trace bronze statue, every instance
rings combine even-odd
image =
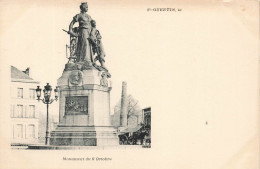
[[[77,37],[77,46],[75,51],[76,59],[77,62],[87,63],[88,65],[92,65],[93,61],[93,52],[91,48],[92,48],[88,39],[89,39],[92,28],[90,23],[92,19],[91,16],[86,13],[88,10],[88,6],[86,2],[85,2],[81,4],[80,7],[81,12],[75,16],[73,18],[69,26],[69,29],[68,33],[72,36]],[[77,32],[73,31],[73,25],[77,22],[79,23],[79,27],[77,28]]]
[[[93,66],[99,70],[103,70],[107,71],[107,68],[105,66],[105,52],[102,44],[100,32],[96,29],[96,21],[92,20],[91,16],[86,13],[88,10],[88,6],[86,2],[82,2],[80,6],[81,12],[73,17],[73,19],[70,24],[69,27],[69,31],[63,30],[66,32],[71,35],[70,36],[70,46],[68,47],[70,50],[70,55],[68,63],[75,63],[79,66],[83,67],[84,70],[87,66],[87,68],[91,68]],[[76,22],[80,23],[79,24],[79,27],[73,27]],[[99,61],[101,66],[98,66],[96,63],[97,59]],[[66,49],[67,51],[67,46]]]

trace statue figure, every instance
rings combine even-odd
[[[68,33],[73,37],[73,36],[78,38],[72,43],[75,43],[76,41],[77,44],[75,52],[76,58],[76,62],[83,63],[87,63],[88,65],[92,65],[93,61],[93,52],[91,48],[92,48],[88,39],[89,39],[91,32],[92,28],[90,23],[92,20],[91,16],[86,13],[88,10],[88,6],[86,2],[82,2],[80,6],[81,13],[80,13],[73,17],[73,19],[70,24]],[[74,33],[73,28],[74,30],[73,26],[77,21],[79,23],[79,27],[76,30],[78,31]]]
[[[96,23],[86,12],[88,11],[88,7],[87,2],[83,2],[80,6],[81,12],[73,17],[73,19],[70,24],[69,27],[69,31],[63,30],[69,34],[70,34],[70,46],[66,46],[66,57],[67,55],[67,48],[71,49],[70,50],[70,55],[69,59],[68,64],[65,68],[65,69],[76,70],[86,69],[94,67],[99,70],[102,71],[100,70],[108,71],[106,67],[105,66],[105,53],[101,39],[102,39],[100,33],[96,28]],[[75,23],[79,22],[79,27],[73,27]],[[96,62],[98,60],[101,66],[97,65]],[[77,63],[75,64],[72,63]]]
[[[96,54],[96,56],[93,62],[95,65],[95,62],[98,60],[99,61],[101,66],[106,69],[105,64],[105,59],[104,61],[105,53],[102,43],[101,38],[102,38],[100,33],[96,28],[96,23],[93,19],[91,22],[92,29],[90,37],[90,39],[89,39],[92,45],[93,53],[94,54]]]
[[[102,73],[101,76],[100,85],[103,86],[107,87],[108,85],[107,75],[108,76],[106,73]]]

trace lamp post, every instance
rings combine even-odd
[[[49,123],[49,111],[48,113],[49,105],[50,104],[55,100],[56,102],[58,99],[58,93],[59,91],[57,86],[54,90],[55,95],[55,99],[51,99],[51,97],[50,99],[52,90],[51,84],[50,86],[48,82],[44,87],[43,94],[44,92],[44,97],[43,99],[39,98],[41,97],[41,91],[40,86],[37,86],[36,92],[37,94],[37,100],[40,101],[40,99],[43,103],[47,105],[47,112],[46,129],[46,134],[45,145],[49,145],[50,144],[50,140]]]

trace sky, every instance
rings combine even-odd
[[[162,164],[168,164],[177,168],[184,169],[188,168],[213,169],[223,168],[230,163],[235,155],[248,147],[254,146],[258,136],[258,125],[259,121],[258,108],[258,95],[259,89],[258,74],[259,36],[258,29],[259,21],[257,0],[231,1],[209,0],[192,2],[187,0],[178,2],[166,1],[141,1],[140,5],[134,2],[130,4],[125,1],[96,2],[88,0],[89,8],[89,14],[97,23],[97,28],[101,33],[106,54],[106,64],[112,76],[111,108],[120,100],[122,80],[128,83],[128,93],[133,95],[139,101],[142,108],[152,106],[152,130],[153,148],[150,154],[144,154],[148,158],[143,160],[147,168],[158,167]],[[20,69],[31,68],[31,76],[35,79],[40,81],[42,86],[47,82],[54,86],[61,75],[67,60],[64,46],[69,43],[69,36],[61,29],[67,29],[73,16],[79,13],[79,1],[27,1],[27,3],[12,3],[15,1],[3,1],[5,7],[2,11],[1,20],[1,62],[13,65]],[[181,12],[150,12],[146,9],[159,7],[182,8]],[[136,162],[135,155],[130,153],[128,157]],[[6,66],[2,65],[1,74]],[[126,162],[123,158],[121,162]]]

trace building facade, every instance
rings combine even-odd
[[[144,126],[149,127],[147,128],[151,128],[151,107],[147,107],[147,108],[142,109],[143,116],[143,120]]]
[[[36,94],[35,90],[39,82],[32,79],[29,75],[29,67],[24,71],[20,71],[15,67],[11,65],[11,96],[10,113],[12,134],[11,145],[28,144],[33,144],[38,143],[38,130],[39,118],[38,120],[39,114],[39,104],[36,98]]]
[[[145,145],[151,146],[151,107],[146,107],[148,108],[144,108],[142,111],[143,115],[143,121],[144,129],[146,134],[144,138],[145,142],[144,140]]]

